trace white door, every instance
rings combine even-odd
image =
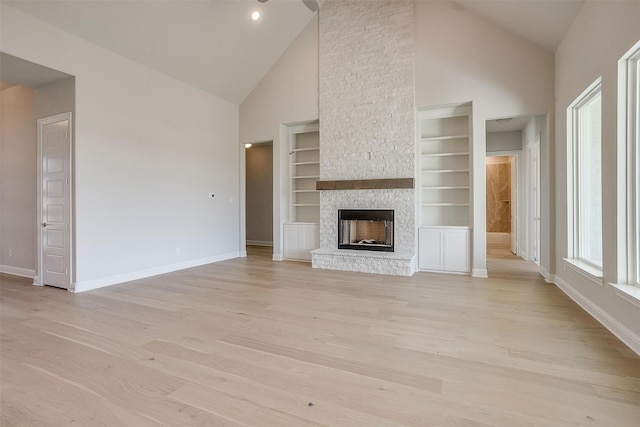
[[[517,176],[517,160],[516,156],[509,156],[510,174],[510,184],[511,188],[510,201],[509,206],[510,204],[511,242],[511,252],[516,255],[518,254],[517,247],[517,190],[518,192],[517,183],[518,185]]]
[[[38,120],[39,176],[39,207],[40,219],[38,240],[39,244],[39,284],[53,286],[68,289],[71,284],[71,130],[71,113],[62,114]]]
[[[540,265],[540,256],[539,252],[540,244],[540,194],[539,190],[540,184],[540,176],[539,157],[540,139],[539,135],[531,150],[531,170],[532,174],[531,181],[532,183],[531,200],[533,215],[533,222],[532,226],[533,230],[532,243],[532,259],[536,264]]]

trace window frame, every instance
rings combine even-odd
[[[602,80],[600,76],[582,92],[567,108],[567,218],[568,240],[568,256],[566,260],[572,268],[588,277],[598,284],[602,284],[602,265],[598,265],[582,257],[580,249],[581,242],[580,235],[580,201],[579,197],[580,169],[580,147],[581,124],[579,119],[580,109],[593,101],[598,96],[602,104]],[[600,225],[602,228],[602,203],[599,208],[601,217]],[[602,132],[602,113],[600,119],[600,128]],[[600,162],[600,172],[602,177],[602,166]],[[603,245],[601,229],[601,239],[599,243]],[[600,142],[602,151],[602,134]],[[600,183],[602,195],[602,179]]]
[[[618,61],[618,154],[617,160],[618,176],[618,268],[617,283],[630,285],[640,288],[640,226],[640,149],[638,145],[640,141],[640,40]]]

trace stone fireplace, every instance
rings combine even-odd
[[[336,0],[324,3],[319,16],[319,89],[320,159],[320,248],[312,251],[312,267],[396,275],[410,275],[415,272],[416,198],[413,182],[415,167],[414,38],[414,0],[394,0],[373,4],[368,0]],[[338,249],[339,232],[336,218],[340,210],[374,210],[393,210],[393,251],[376,251],[353,249]],[[322,182],[358,184],[341,186],[330,185],[322,187]],[[398,181],[404,184],[410,181],[410,185],[395,185]]]

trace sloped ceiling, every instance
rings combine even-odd
[[[255,0],[71,0],[0,0],[1,2],[59,28],[149,67],[236,104],[240,104],[315,15],[300,0],[270,0],[263,4]],[[456,4],[518,34],[551,51],[555,50],[578,12],[584,0],[455,0]],[[257,23],[250,20],[250,13],[259,9],[263,16]],[[370,0],[373,8],[377,0]]]
[[[262,4],[255,0],[162,0],[146,1],[134,0],[56,1],[23,0],[2,2],[34,17],[151,68],[237,104],[241,103],[279,57],[315,15],[299,0],[271,0]],[[261,10],[262,18],[256,22],[250,20],[252,10]]]

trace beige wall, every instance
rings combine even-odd
[[[68,78],[41,86],[35,89],[35,115],[37,119],[51,116],[62,113],[72,112],[72,119],[75,115],[75,78]],[[71,121],[75,124],[75,119]]]
[[[31,277],[35,276],[36,262],[36,160],[37,146],[36,142],[35,95],[32,89],[20,85],[0,91],[0,265],[0,271]]]
[[[246,239],[249,244],[258,244],[267,245],[273,243],[273,147],[271,143],[255,144],[246,150]]]
[[[488,153],[492,152],[522,150],[522,131],[508,131],[506,132],[495,132],[487,133],[486,138],[486,152]]]
[[[626,342],[640,352],[640,307],[622,298],[610,284],[617,281],[617,258],[626,256],[626,252],[618,251],[617,239],[616,184],[618,176],[616,164],[617,142],[618,61],[640,38],[640,1],[586,1],[556,53],[555,83],[556,91],[556,174],[557,178],[556,195],[556,283],[575,300]],[[567,108],[585,89],[600,76],[602,84],[602,180],[603,269],[604,279],[602,285],[594,283],[583,275],[567,267],[564,260],[568,255],[567,200]]]
[[[5,53],[75,76],[75,232],[75,290],[86,290],[239,256],[240,252],[240,235],[238,117],[238,106],[146,67],[40,21],[2,3],[0,7],[0,48]]]

